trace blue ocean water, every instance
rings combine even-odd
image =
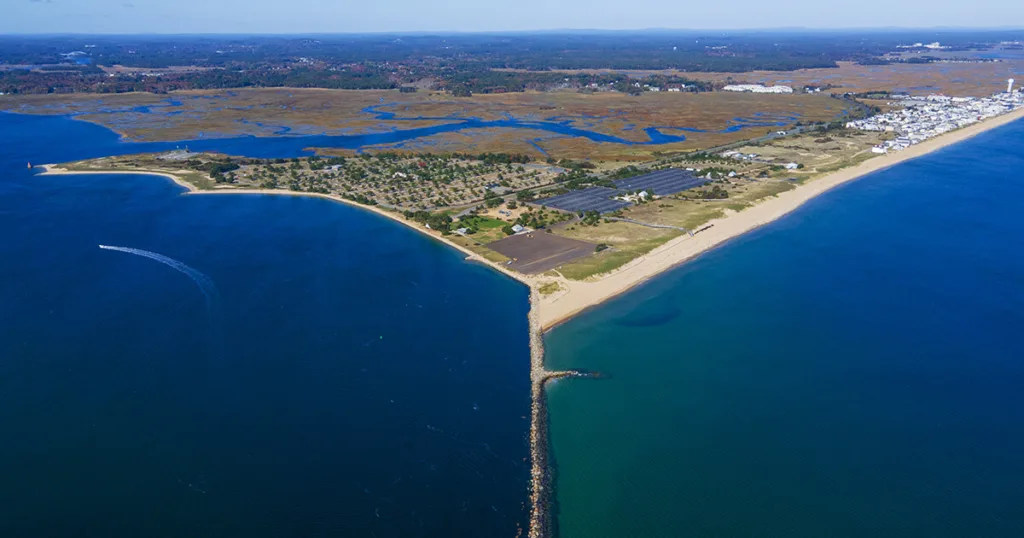
[[[555,329],[547,338],[548,363],[557,368],[581,368],[606,373],[601,380],[558,380],[549,391],[552,448],[555,462],[559,535],[564,538],[711,536],[860,537],[1024,536],[1024,218],[1024,120],[864,178],[815,199],[791,215],[713,251]]]
[[[527,289],[388,219],[325,200],[266,196],[183,196],[181,188],[163,179],[143,176],[36,176],[25,165],[135,151],[110,131],[68,118],[0,114],[0,451],[0,537],[266,536],[514,536],[527,519],[529,379]],[[219,142],[223,151],[254,155],[274,155],[274,139]],[[164,255],[200,273],[184,273],[158,260],[97,247],[101,244],[140,249]]]

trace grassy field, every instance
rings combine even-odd
[[[588,226],[577,224],[558,229],[556,234],[597,244],[606,244],[609,248],[590,256],[564,265],[557,270],[568,279],[584,280],[592,276],[613,270],[661,245],[682,233],[675,230],[649,228],[623,222],[601,222],[594,226]]]
[[[141,169],[172,174],[201,190],[207,190],[215,187],[216,183],[210,180],[207,174],[178,166],[165,162],[158,161],[147,155],[141,155],[132,157],[109,157],[71,163],[61,165],[61,167],[73,171],[97,172],[108,171],[120,172],[125,171],[135,171]]]
[[[550,184],[562,168],[534,163],[487,162],[469,158],[434,155],[415,157],[364,154],[356,158],[254,160],[207,153],[185,153],[176,151],[159,154],[141,154],[93,159],[66,165],[71,169],[92,171],[149,169],[176,174],[200,188],[243,188],[284,189],[303,192],[329,193],[365,203],[371,201],[384,207],[410,211],[468,207],[477,204],[482,205],[487,195],[495,196],[494,188],[501,192],[512,192]],[[210,174],[217,166],[222,170],[217,183],[210,180]],[[484,218],[479,221],[488,225],[499,222],[498,228],[508,223]],[[489,228],[485,233],[495,232]]]
[[[738,147],[737,151],[748,154],[753,153],[758,154],[759,158],[777,163],[797,162],[803,165],[802,170],[788,171],[783,175],[799,177],[830,171],[846,166],[858,157],[871,157],[870,148],[893,135],[883,133],[843,130],[829,133],[788,137],[764,144]]]
[[[548,282],[542,285],[538,288],[538,292],[542,295],[549,295],[558,291],[562,289],[560,283],[553,281],[552,282]]]
[[[630,207],[612,215],[648,224],[673,226],[693,230],[715,219],[744,210],[765,199],[793,189],[805,181],[838,169],[856,164],[873,156],[869,149],[887,135],[877,133],[864,133],[841,130],[828,133],[784,137],[767,143],[742,147],[737,150],[747,155],[756,154],[756,160],[739,160],[717,157],[709,161],[678,161],[677,166],[736,173],[735,177],[722,177],[707,186],[660,198],[651,202]],[[682,231],[651,228],[627,222],[606,222],[602,220],[596,227],[576,225],[556,229],[556,233],[568,237],[609,245],[608,249],[588,258],[569,263],[558,269],[561,274],[570,279],[586,279],[615,269],[680,235]],[[707,199],[701,197],[713,188],[725,191],[728,197]],[[779,165],[792,162],[803,165],[799,170],[787,170]]]
[[[614,71],[637,77],[653,74],[674,74],[696,79],[722,83],[743,83],[782,84],[797,87],[830,85],[840,92],[861,92],[882,90],[901,91],[922,95],[938,93],[954,96],[987,96],[1005,89],[1007,77],[1021,79],[1024,74],[1024,61],[1011,59],[999,62],[983,63],[896,64],[884,65],[859,65],[853,62],[838,62],[839,68],[804,69],[792,71],[755,71],[742,73],[698,72],[623,70]],[[612,70],[582,70],[578,71],[562,71],[567,73],[586,72],[591,73],[608,72]],[[928,53],[939,56],[943,53]],[[964,53],[950,53],[960,56]]]

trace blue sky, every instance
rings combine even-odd
[[[739,0],[717,1],[670,0],[177,0],[0,0],[0,33],[72,32],[77,33],[250,33],[453,31],[511,31],[549,29],[642,29],[646,28],[721,29],[799,27],[820,28],[920,27],[950,26],[969,27],[1024,26],[1024,0],[904,0],[897,2],[866,2],[862,0]]]

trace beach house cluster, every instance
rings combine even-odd
[[[727,85],[722,88],[724,91],[762,93],[774,93],[778,94],[787,93],[793,93],[793,87],[782,85],[767,86],[759,84],[736,84],[734,85]]]
[[[928,139],[965,126],[1024,107],[1024,93],[1013,91],[982,98],[966,97],[952,97],[941,95],[930,95],[926,97],[905,97],[890,104],[901,104],[902,108],[867,118],[846,123],[846,128],[870,131],[890,132],[895,134],[895,138],[886,141],[871,149],[876,153],[886,153],[890,151],[898,151]]]

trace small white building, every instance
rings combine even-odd
[[[725,91],[760,93],[774,93],[778,94],[787,93],[793,93],[793,87],[782,85],[767,86],[759,84],[737,84],[735,85],[727,85],[722,88]]]
[[[794,170],[799,168],[799,164],[794,162],[790,162],[790,163],[785,164],[785,169],[790,170]]]

